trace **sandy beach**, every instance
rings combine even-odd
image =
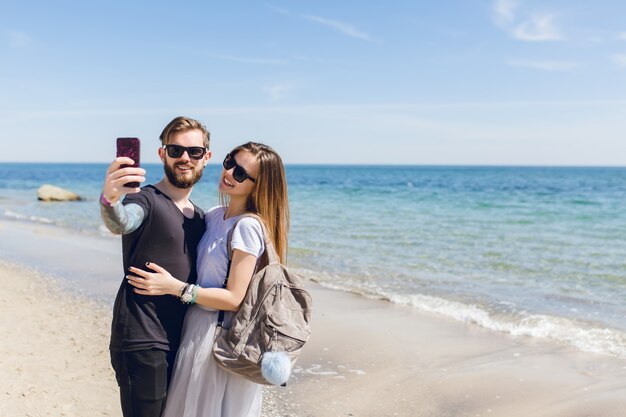
[[[513,337],[410,308],[324,288],[314,283],[308,283],[314,302],[313,334],[303,353],[288,387],[265,389],[264,416],[448,416],[623,417],[626,412],[626,360],[580,352],[570,347],[525,337]],[[58,228],[21,222],[0,221],[0,329],[4,335],[0,350],[1,395],[0,416],[121,416],[114,376],[109,364],[108,345],[111,304],[120,274],[119,243],[117,239],[83,235]]]
[[[120,416],[114,375],[108,363],[109,308],[92,301],[75,297],[61,291],[56,284],[32,269],[0,262],[0,280],[2,284],[0,294],[0,329],[4,336],[0,349],[0,384],[2,396],[0,403],[0,416]]]

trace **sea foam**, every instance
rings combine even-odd
[[[4,217],[16,220],[24,220],[29,221],[34,223],[55,224],[53,220],[45,217],[39,216],[35,216],[33,215],[29,216],[17,213],[10,210],[4,210]]]
[[[410,295],[387,295],[386,298],[395,303],[411,306],[420,310],[443,315],[461,321],[475,324],[488,329],[513,335],[553,340],[568,345],[585,352],[614,356],[626,360],[626,334],[616,329],[593,327],[592,323],[585,323],[571,319],[542,314],[518,313],[514,315],[498,316],[489,312],[478,306],[421,294]]]

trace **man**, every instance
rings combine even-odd
[[[125,275],[131,265],[140,268],[151,262],[159,264],[180,279],[192,283],[196,281],[196,249],[205,229],[204,212],[189,200],[194,183],[200,180],[204,168],[211,156],[209,145],[209,133],[200,122],[186,117],[177,117],[166,126],[160,136],[161,146],[157,151],[164,165],[165,175],[158,183],[141,188],[126,188],[124,183],[145,181],[145,172],[142,168],[122,167],[134,163],[130,158],[118,157],[108,168],[100,200],[101,212],[104,223],[111,232],[122,235],[123,264]],[[186,306],[178,298],[169,296],[150,297],[137,294],[124,278],[114,304],[110,346],[112,364],[120,390],[121,404],[124,417],[159,417],[164,406],[167,389],[180,338]],[[122,203],[121,198],[128,193]]]

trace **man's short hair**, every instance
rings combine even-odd
[[[168,143],[170,136],[174,133],[184,132],[197,129],[202,132],[204,143],[204,147],[208,149],[210,142],[210,133],[202,123],[197,120],[186,117],[180,116],[175,118],[165,127],[160,136],[161,144],[165,145]]]

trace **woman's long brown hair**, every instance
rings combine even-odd
[[[280,156],[269,146],[254,142],[249,142],[233,149],[230,153],[231,157],[241,150],[247,151],[256,157],[259,163],[255,186],[246,203],[246,210],[259,216],[263,221],[269,235],[268,238],[272,243],[282,263],[286,263],[288,248],[288,233],[290,225],[290,218],[288,200],[288,194],[285,170]],[[227,201],[224,195],[220,195],[221,204],[227,205]]]

